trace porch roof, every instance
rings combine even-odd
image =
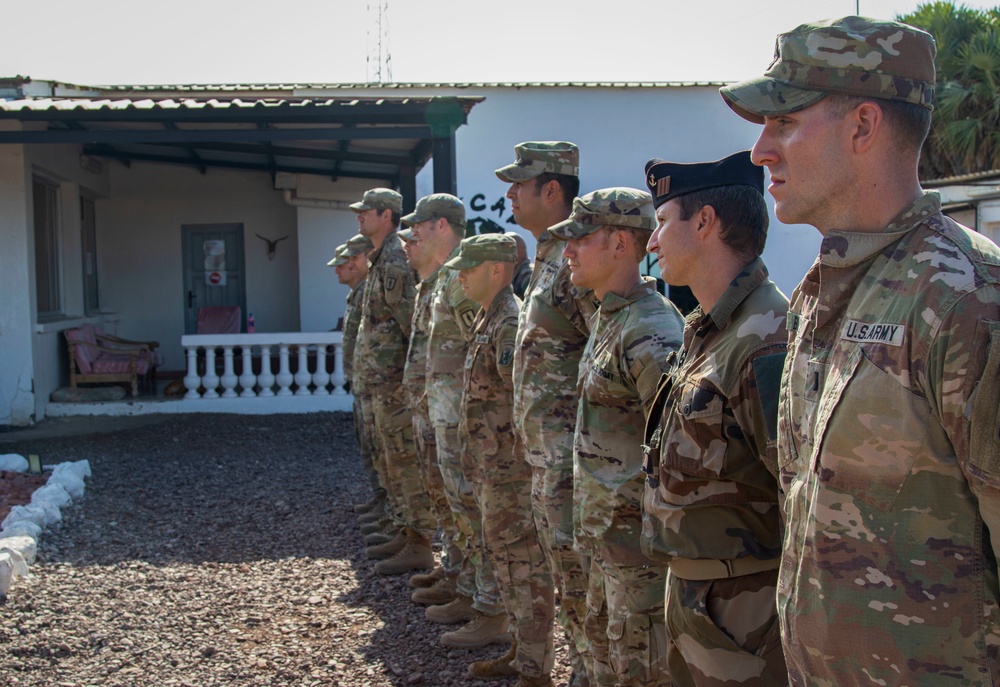
[[[20,130],[0,130],[0,144],[80,144],[84,155],[118,160],[127,165],[136,160],[197,166],[203,172],[211,167],[318,175],[335,179],[346,178],[381,180],[393,186],[405,185],[442,145],[451,147],[455,130],[466,122],[469,111],[485,98],[475,96],[443,97],[219,97],[201,96],[147,97],[135,98],[96,93],[90,97],[23,97],[0,102],[0,120],[20,121]]]

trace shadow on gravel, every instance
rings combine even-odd
[[[112,567],[121,580],[98,580],[110,588],[87,590],[86,597],[97,603],[93,615],[108,613],[109,620],[99,622],[101,643],[140,641],[138,629],[148,624],[163,647],[136,649],[135,663],[157,680],[176,675],[187,665],[176,658],[200,622],[209,623],[213,604],[229,604],[228,637],[210,629],[198,630],[197,663],[239,655],[224,682],[207,680],[208,668],[191,668],[195,684],[258,685],[245,675],[271,674],[276,685],[313,684],[305,677],[316,671],[333,673],[315,684],[485,687],[488,683],[469,680],[464,674],[469,661],[503,654],[504,646],[472,652],[451,650],[439,644],[440,633],[451,629],[426,621],[423,608],[410,602],[409,576],[380,577],[364,557],[364,544],[351,505],[370,496],[357,453],[350,413],[268,416],[190,415],[122,425],[94,419],[91,432],[8,433],[0,445],[0,453],[39,454],[45,464],[88,458],[94,471],[83,500],[64,511],[65,524],[59,531],[44,535],[40,562],[52,570],[48,583],[72,583],[72,570],[90,566]],[[23,636],[9,653],[44,684],[52,684],[58,663],[44,639],[48,621],[41,617],[37,635]],[[217,576],[247,574],[222,564],[245,564],[237,568],[272,570],[275,577],[266,587],[274,596],[240,599],[238,589],[216,583]],[[146,610],[166,599],[183,609],[175,633],[173,621],[157,616],[129,616],[119,629],[119,605],[133,598]],[[41,590],[18,610],[28,617],[60,604]],[[82,649],[66,662],[66,671],[106,670],[105,657],[95,655],[81,668],[72,661],[92,650]],[[328,662],[305,661],[294,640],[311,643]],[[170,571],[171,565],[197,565],[200,572]],[[74,630],[93,641],[93,630]],[[190,577],[200,580],[197,590],[190,590]],[[189,597],[200,601],[189,606],[180,603]]]
[[[233,563],[294,557],[341,558],[354,556],[354,538],[347,535],[354,526],[350,505],[364,485],[353,437],[352,418],[347,412],[318,414],[261,416],[231,415],[184,415],[129,429],[72,436],[55,436],[19,441],[9,434],[1,448],[4,453],[39,454],[44,463],[88,459],[94,472],[79,512],[89,525],[59,554],[74,565],[108,565],[123,561]]]

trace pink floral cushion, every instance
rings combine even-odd
[[[85,345],[77,345],[75,348],[75,355],[77,364],[83,374],[91,374],[93,361],[99,356],[99,351],[95,348]],[[96,345],[96,332],[94,326],[90,324],[85,324],[75,329],[64,330],[64,334],[67,340],[82,343]]]
[[[131,356],[124,354],[110,354],[104,353],[94,360],[92,364],[93,372],[99,374],[128,374],[131,368],[130,363]],[[148,354],[144,353],[136,357],[136,369],[138,375],[145,375],[149,368],[150,360]]]

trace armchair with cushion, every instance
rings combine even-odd
[[[81,383],[130,383],[132,397],[138,396],[138,378],[143,377],[149,383],[155,383],[155,369],[161,362],[161,355],[155,350],[159,344],[154,341],[141,342],[124,339],[103,333],[91,324],[85,324],[77,328],[64,331],[68,346],[71,387],[75,388]]]

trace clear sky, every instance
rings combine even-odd
[[[377,45],[373,6],[387,5],[388,41],[382,43],[391,58],[392,82],[599,81],[730,81],[758,75],[770,64],[776,34],[808,21],[855,13],[858,3],[862,15],[887,18],[916,9],[917,0],[520,0],[514,2],[474,0],[173,0],[164,3],[147,0],[49,0],[21,3],[6,12],[8,26],[0,43],[0,76],[20,76],[88,85],[135,84],[365,82],[369,79],[368,57]],[[1000,3],[971,0],[966,7],[992,7]]]

